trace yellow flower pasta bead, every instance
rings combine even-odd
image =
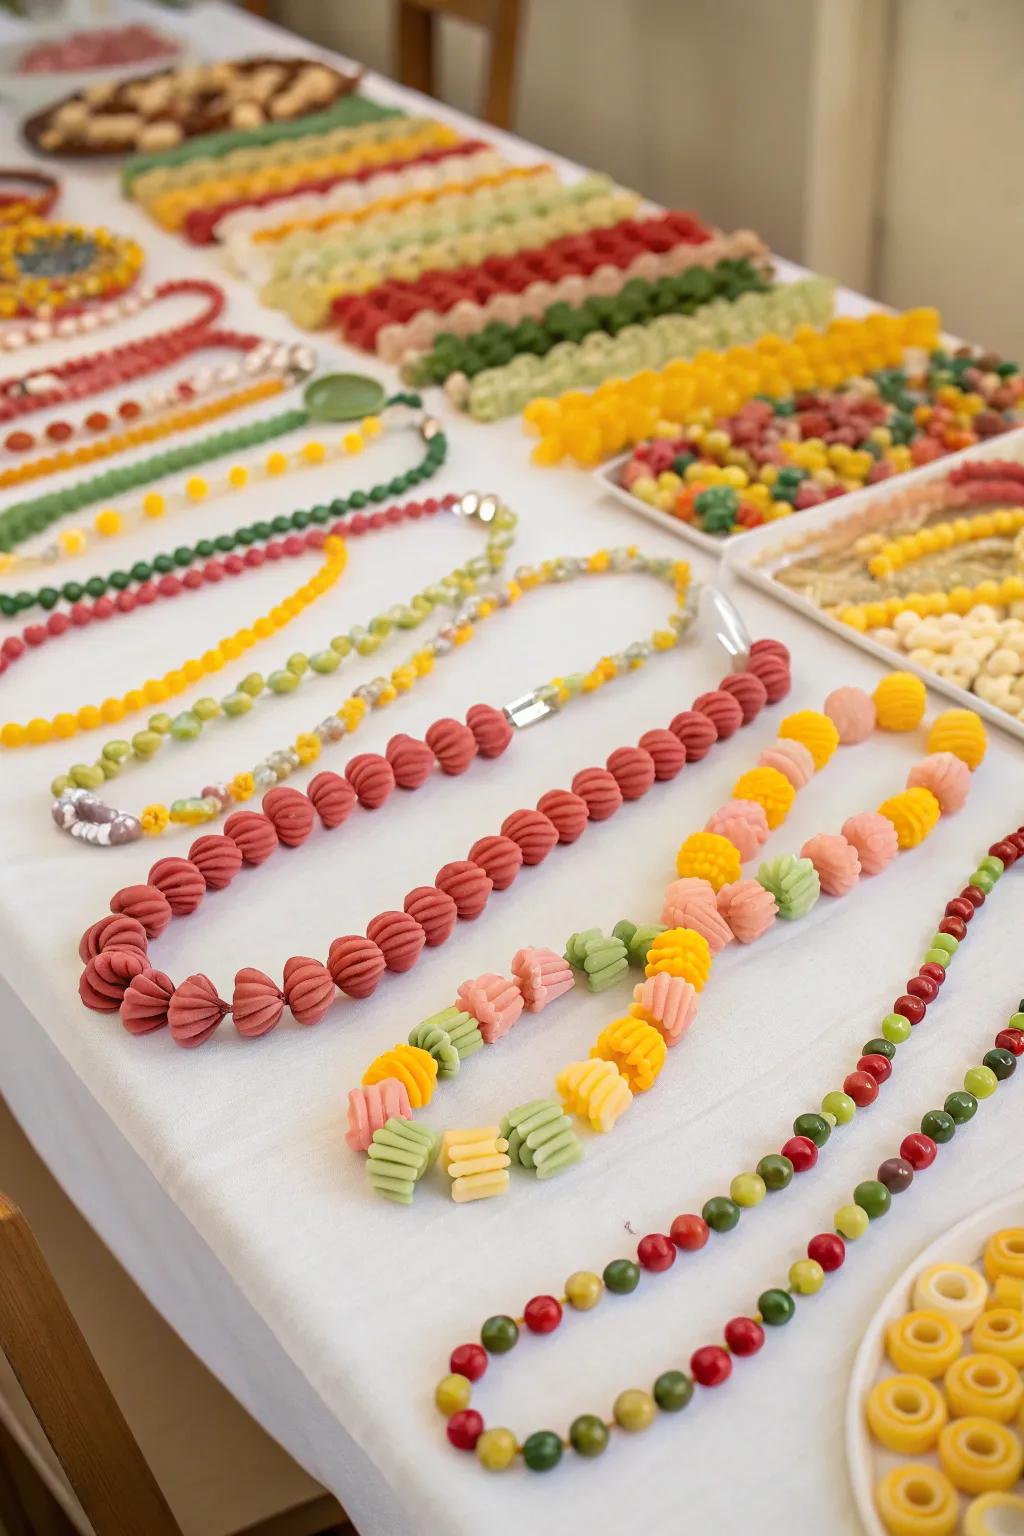
[[[908,849],[916,847],[931,833],[938,821],[941,813],[939,802],[933,793],[922,786],[915,786],[889,798],[878,807],[878,811],[894,825],[900,849]]]
[[[510,1178],[508,1170],[511,1162],[508,1152],[508,1141],[501,1137],[497,1125],[472,1129],[450,1129],[444,1133],[441,1146],[441,1161],[452,1181],[452,1198],[458,1204],[507,1193]]]
[[[733,883],[741,878],[741,862],[738,850],[728,839],[716,833],[699,832],[690,835],[680,847],[676,860],[676,872],[682,878],[692,877],[707,880],[716,892],[724,885]]]
[[[981,1274],[970,1266],[946,1262],[927,1267],[917,1278],[913,1292],[913,1307],[920,1309],[930,1309],[944,1314],[962,1331],[969,1329],[984,1310],[987,1299],[987,1287]]]
[[[1024,1386],[1019,1373],[1005,1359],[986,1353],[973,1353],[959,1357],[948,1369],[943,1380],[949,1412],[955,1417],[977,1416],[1007,1423],[1014,1419],[1024,1398]]]
[[[948,1418],[946,1403],[939,1389],[922,1375],[898,1374],[884,1379],[876,1384],[868,1395],[866,1410],[867,1421],[872,1434],[887,1449],[907,1455],[918,1455],[930,1449],[935,1443]]]
[[[919,1375],[932,1379],[944,1373],[962,1351],[962,1333],[945,1315],[932,1310],[913,1310],[889,1325],[886,1331],[886,1352],[897,1371]]]
[[[891,1536],[951,1536],[956,1529],[959,1513],[959,1503],[954,1486],[942,1472],[928,1464],[905,1464],[892,1469],[876,1486],[875,1503],[882,1522]]]
[[[957,1419],[948,1424],[939,1435],[938,1452],[941,1465],[954,1486],[964,1493],[977,1494],[1011,1488],[1019,1478],[1024,1460],[1020,1439],[1014,1431],[992,1420],[974,1416]]]
[[[970,1503],[963,1516],[962,1528],[963,1536],[1002,1536],[1016,1528],[1024,1530],[1024,1497],[1003,1490],[980,1495]]]
[[[556,1089],[567,1112],[586,1120],[595,1131],[609,1132],[633,1101],[633,1094],[614,1062],[592,1059],[571,1063],[556,1078]]]
[[[877,725],[881,729],[896,732],[905,732],[915,729],[923,718],[926,705],[926,689],[921,679],[914,674],[903,671],[894,671],[883,678],[874,690],[873,699],[875,704]]]
[[[811,710],[802,710],[788,716],[782,721],[778,731],[780,737],[798,741],[810,750],[817,771],[827,764],[839,744],[838,730],[830,718],[823,713]]]
[[[648,949],[645,975],[649,977],[662,973],[681,976],[699,993],[708,981],[711,965],[710,948],[704,936],[689,928],[671,928],[656,936]]]
[[[951,751],[973,771],[980,765],[987,749],[987,735],[983,721],[970,709],[954,708],[945,711],[937,716],[930,729],[927,741],[928,754]]]
[[[733,786],[732,795],[734,799],[753,801],[761,805],[765,812],[769,828],[773,830],[780,826],[791,808],[797,792],[789,779],[777,769],[770,767],[758,767],[744,773]]]
[[[1007,1309],[1024,1311],[1024,1279],[1006,1275],[1001,1275],[996,1277],[984,1310],[999,1309]]]
[[[996,1355],[1006,1360],[1018,1370],[1024,1369],[1024,1313],[1009,1309],[993,1308],[983,1313],[974,1326],[972,1333],[972,1344],[976,1350]]]
[[[1003,1274],[1019,1279],[1024,1279],[1024,1228],[1005,1228],[989,1237],[984,1253],[984,1266],[987,1277],[991,1282]]]
[[[363,1086],[370,1086],[389,1078],[397,1078],[407,1090],[411,1107],[416,1110],[429,1104],[435,1087],[438,1070],[437,1062],[426,1050],[401,1043],[377,1058],[366,1071],[362,1080]]]
[[[607,1060],[616,1065],[634,1093],[646,1092],[652,1087],[665,1063],[667,1049],[664,1037],[655,1027],[637,1018],[626,1016],[615,1021],[600,1033],[590,1053],[591,1057]]]

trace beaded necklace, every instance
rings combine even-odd
[[[942,1109],[926,1111],[917,1130],[904,1137],[897,1156],[883,1160],[874,1177],[857,1184],[851,1201],[834,1212],[833,1231],[816,1234],[807,1245],[807,1256],[790,1265],[786,1284],[762,1291],[752,1315],[732,1318],[723,1329],[723,1343],[700,1346],[689,1358],[689,1374],[674,1367],[659,1375],[650,1393],[630,1387],[616,1397],[610,1418],[585,1413],[574,1420],[566,1437],[543,1429],[521,1440],[508,1428],[485,1429],[481,1415],[469,1406],[473,1384],[486,1373],[490,1356],[508,1352],[518,1341],[521,1327],[542,1335],[558,1329],[566,1303],[576,1311],[592,1311],[606,1291],[623,1296],[637,1289],[642,1269],[656,1275],[672,1268],[678,1253],[698,1253],[715,1234],[731,1232],[743,1213],[815,1165],[834,1128],[825,1114],[799,1114],[780,1153],[762,1157],[755,1171],[733,1179],[729,1195],[708,1199],[700,1214],[678,1215],[666,1234],[652,1233],[640,1239],[636,1259],[613,1259],[600,1274],[583,1270],[572,1273],[559,1295],[539,1295],[529,1300],[521,1316],[493,1315],[482,1325],[481,1342],[459,1345],[450,1358],[450,1373],[436,1387],[435,1402],[448,1419],[447,1436],[456,1449],[473,1450],[488,1470],[506,1470],[519,1456],[531,1471],[550,1471],[568,1448],[587,1459],[602,1455],[613,1431],[638,1432],[647,1429],[658,1414],[679,1412],[690,1402],[696,1387],[718,1387],[731,1376],[734,1361],[758,1353],[770,1332],[793,1319],[798,1298],[814,1294],[845,1261],[847,1243],[858,1240],[935,1159],[940,1148],[974,1117],[980,1100],[990,1097],[1015,1072],[1017,1056],[1024,1054],[1024,1012],[1017,1011],[978,1065],[967,1069],[962,1088],[949,1093]],[[881,1037],[866,1042],[857,1072],[873,1079],[876,1091],[891,1077],[896,1050],[935,999],[973,917],[1004,872],[1024,854],[1024,827],[993,844],[964,889],[948,903],[923,963],[912,981],[923,982],[920,1013],[913,1019],[899,1009],[900,998],[883,1022]]]
[[[509,746],[514,730],[549,716],[576,695],[590,693],[622,673],[634,672],[651,653],[672,650],[692,621],[693,607],[684,607],[689,571],[666,558],[628,554],[619,560],[606,555],[590,568],[596,573],[612,570],[650,574],[672,586],[677,603],[665,629],[656,631],[649,642],[634,642],[618,658],[604,657],[589,674],[555,679],[500,710],[482,704],[471,707],[464,725],[448,717],[435,722],[421,742],[402,734],[391,739],[384,755],[362,753],[348,763],[344,777],[326,771],[315,775],[307,796],[280,784],[263,795],[263,814],[236,810],[225,823],[224,836],[206,835],[192,845],[188,858],[162,859],[153,867],[147,884],[123,888],[110,900],[113,917],[99,920],[83,938],[80,953],[86,963],[79,989],[84,1003],[99,1012],[121,1012],[126,1028],[141,1033],[166,1022],[179,1045],[202,1044],[230,1011],[241,1035],[262,1034],[279,1022],[285,999],[298,1022],[317,1023],[334,1001],[336,987],[356,999],[371,994],[386,969],[399,972],[411,968],[425,945],[438,945],[450,936],[457,917],[469,921],[481,912],[497,882],[473,858],[446,863],[429,886],[417,887],[406,896],[402,910],[383,912],[369,922],[365,936],[345,935],[332,943],[327,965],[299,956],[286,964],[283,990],[262,973],[247,969],[237,974],[234,1003],[221,1000],[207,977],[189,977],[177,987],[161,973],[152,972],[146,953],[148,939],[160,935],[173,916],[195,911],[207,889],[225,888],[243,864],[262,864],[281,843],[294,847],[307,840],[317,816],[328,830],[342,825],[358,801],[368,810],[381,807],[396,787],[421,788],[436,763],[445,775],[461,775],[477,756],[497,757]],[[613,775],[600,768],[577,774],[581,795],[591,795],[599,819],[611,793],[619,794]],[[551,812],[530,813],[523,834],[528,847],[534,845],[538,826],[557,838],[558,803]],[[563,561],[522,575],[524,589],[564,580],[571,562]],[[329,734],[337,737],[356,728],[367,709],[361,698]],[[426,667],[455,640],[439,637],[425,655]],[[138,1028],[140,992],[148,995],[142,1009],[149,1022]],[[144,978],[128,1000],[126,996],[135,977]],[[164,1000],[154,1012],[154,986]],[[278,777],[292,771],[285,761]]]
[[[205,788],[199,797],[147,806],[138,820],[90,798],[83,801],[89,815],[83,818],[83,802],[66,794],[71,789],[95,790],[133,763],[147,763],[167,740],[185,743],[197,739],[208,721],[241,717],[262,699],[295,691],[306,677],[332,675],[348,655],[372,655],[393,628],[414,629],[438,606],[461,607],[483,576],[499,573],[514,540],[516,516],[495,499],[471,493],[460,499],[451,494],[440,502],[393,507],[371,518],[336,522],[327,534],[317,528],[289,541],[303,549],[323,547],[327,537],[372,532],[447,510],[484,526],[488,535],[485,551],[416,594],[407,605],[400,604],[345,633],[333,636],[326,648],[310,655],[294,653],[283,667],[263,675],[252,672],[220,700],[203,697],[173,719],[164,713],[151,717],[147,729],[126,740],[107,742],[94,765],[78,764],[52,782],[54,820],[61,829],[81,837],[75,828],[104,816],[110,828],[110,845],[166,830],[171,822],[188,825],[211,820],[236,803],[250,799],[258,784],[262,790],[279,781],[268,760],[222,784]],[[388,697],[367,696],[381,706],[412,686],[419,676],[414,656],[393,672]],[[300,764],[314,761],[319,737],[301,732],[292,746]],[[356,693],[336,712],[343,719],[351,700],[364,695]],[[487,603],[478,616],[487,617],[492,605]]]
[[[162,297],[164,285],[153,287],[139,285],[121,296],[104,303],[65,307],[59,316],[41,316],[27,325],[9,324],[0,331],[0,351],[15,351],[56,338],[69,339],[79,335],[89,335],[142,311]]]
[[[113,234],[105,229],[86,229],[76,225],[53,223],[38,217],[28,217],[13,224],[0,225],[0,316],[51,314],[66,307],[78,308],[84,300],[112,297],[131,287],[143,263],[143,251],[137,242]]]
[[[584,1156],[567,1115],[575,1115],[597,1132],[610,1132],[636,1096],[652,1089],[672,1048],[692,1025],[715,958],[735,939],[745,946],[764,936],[778,917],[791,921],[807,916],[823,893],[843,897],[866,875],[880,874],[899,852],[923,842],[942,816],[960,810],[985,747],[984,727],[969,711],[950,711],[933,722],[928,756],[910,770],[905,791],[886,800],[877,812],[850,816],[841,835],[818,834],[796,855],[777,856],[762,864],[755,879],[742,879],[742,869],[785,818],[797,794],[828,762],[837,745],[865,741],[875,726],[905,732],[920,723],[926,694],[918,679],[895,673],[880,682],[873,700],[856,688],[831,692],[823,714],[802,710],[782,721],[777,742],[760,754],[757,767],[739,777],[730,800],[681,845],[657,925],[619,921],[609,937],[594,928],[571,935],[562,957],[546,949],[521,948],[512,961],[512,978],[490,972],[460,985],[454,1004],[413,1027],[405,1046],[377,1058],[350,1097],[350,1145],[368,1152],[375,1139],[358,1128],[386,1129],[367,1168],[375,1188],[402,1204],[411,1200],[416,1182],[402,1179],[398,1190],[377,1180],[398,1119],[411,1119],[411,1100],[428,1103],[436,1081],[457,1075],[461,1054],[451,1035],[493,1045],[512,1029],[526,1009],[533,1014],[584,981],[592,992],[602,992],[623,978],[629,966],[646,968],[628,1014],[611,1022],[596,1039],[588,1059],[572,1062],[557,1077],[558,1100],[540,1098],[510,1110],[498,1125],[473,1134],[477,1148],[487,1141],[486,1164],[466,1173],[458,1138],[470,1133],[447,1131],[443,1157],[452,1152],[452,1195],[459,1201],[493,1197],[509,1191],[512,1160],[546,1178]],[[788,685],[788,653],[775,641],[757,642],[751,659],[763,674],[740,672],[697,702],[694,715],[676,717],[669,731],[687,744],[680,759],[677,742],[648,744],[649,762],[634,748],[614,754],[637,799],[654,783],[659,757],[664,778],[719,738],[753,720],[767,696],[763,678],[778,679],[772,698]],[[822,1110],[845,1120],[875,1096],[875,1082],[853,1073],[838,1092],[826,1096]],[[383,1077],[395,1079],[388,1089],[391,1107],[383,1114],[380,1085]],[[919,1002],[912,996],[900,1000],[903,1010],[914,1015]]]

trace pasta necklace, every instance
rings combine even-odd
[[[651,1233],[639,1240],[636,1259],[614,1259],[600,1272],[579,1269],[556,1294],[533,1296],[518,1317],[498,1313],[484,1321],[479,1341],[459,1345],[450,1356],[449,1371],[436,1388],[435,1402],[447,1419],[447,1438],[458,1450],[475,1451],[480,1464],[492,1471],[507,1470],[519,1457],[529,1470],[553,1470],[568,1448],[587,1460],[603,1454],[613,1434],[644,1432],[661,1413],[677,1413],[689,1404],[697,1388],[717,1388],[731,1376],[734,1362],[758,1353],[769,1336],[792,1319],[801,1298],[817,1293],[846,1260],[848,1244],[860,1239],[937,1156],[939,1151],[1015,1071],[1024,1049],[1024,1011],[1016,1011],[979,1064],[968,1068],[961,1087],[948,1094],[941,1109],[927,1110],[918,1129],[904,1137],[897,1156],[884,1159],[873,1176],[856,1185],[851,1200],[835,1211],[831,1230],[817,1234],[807,1243],[806,1256],[791,1263],[785,1283],[762,1290],[750,1315],[734,1317],[724,1325],[722,1342],[700,1346],[690,1354],[687,1371],[673,1365],[657,1377],[650,1391],[629,1387],[616,1397],[610,1415],[585,1413],[573,1420],[566,1435],[543,1429],[521,1438],[507,1428],[486,1429],[481,1414],[469,1406],[474,1384],[486,1373],[492,1356],[506,1353],[518,1343],[521,1327],[541,1336],[559,1329],[565,1305],[582,1313],[597,1307],[606,1292],[626,1296],[638,1287],[642,1270],[654,1275],[671,1270],[678,1256],[699,1252],[714,1234],[731,1232],[745,1212],[813,1167],[833,1132],[829,1116],[814,1113],[798,1115],[780,1153],[763,1156],[755,1172],[738,1175],[731,1183],[729,1196],[712,1196],[699,1214],[676,1215],[667,1234]],[[975,915],[1004,873],[1024,854],[1024,828],[993,844],[966,886],[949,903],[926,952],[944,957],[925,960],[912,981],[923,982],[918,1017],[910,1018],[895,1005],[883,1022],[881,1038],[867,1042],[857,1072],[873,1079],[876,1093],[892,1075],[895,1054],[936,996]]]
[[[411,1203],[417,1181],[388,1152],[410,1136],[404,1123],[432,1097],[434,1085],[459,1073],[462,1039],[474,1050],[503,1038],[526,1011],[536,1013],[579,983],[602,993],[634,967],[645,968],[630,1011],[602,1029],[587,1059],[570,1063],[556,1078],[558,1098],[538,1098],[509,1110],[499,1124],[473,1131],[445,1130],[441,1155],[453,1198],[462,1203],[508,1193],[513,1161],[544,1179],[581,1160],[584,1153],[569,1116],[576,1116],[596,1132],[609,1132],[638,1096],[652,1089],[674,1047],[693,1023],[715,959],[734,939],[744,945],[763,937],[778,917],[789,922],[807,916],[822,894],[846,896],[864,875],[880,874],[901,850],[917,846],[944,816],[961,809],[986,746],[984,725],[968,711],[948,711],[935,720],[929,738],[930,755],[910,769],[906,790],[884,801],[879,810],[848,817],[841,834],[819,834],[806,842],[798,857],[788,853],[762,862],[755,879],[742,879],[742,869],[786,817],[798,792],[827,764],[837,746],[866,741],[875,727],[908,732],[922,721],[926,693],[917,679],[896,672],[881,680],[873,699],[858,689],[842,687],[829,695],[823,713],[803,709],[782,721],[778,739],[734,785],[733,797],[711,815],[704,830],[685,838],[676,857],[677,878],[666,890],[659,924],[617,923],[609,936],[595,928],[574,933],[561,956],[548,949],[523,948],[513,957],[511,977],[490,972],[461,984],[453,1004],[413,1028],[407,1043],[375,1059],[349,1099],[349,1145],[369,1154],[367,1170],[374,1191],[402,1204]],[[732,687],[707,695],[695,706],[724,737],[751,721],[765,702],[766,690],[758,675],[741,671],[725,680]],[[846,1119],[875,1096],[874,1082],[852,1073],[839,1092],[826,1095],[822,1111]],[[756,644],[751,659],[788,669],[788,655],[777,641]],[[687,759],[699,750],[698,722],[678,718],[670,729],[687,740]],[[632,765],[635,798],[651,786],[655,773],[638,758]],[[665,744],[661,776],[669,776],[676,762]],[[899,1006],[914,1015],[920,1004],[910,995]]]

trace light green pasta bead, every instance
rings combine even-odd
[[[164,712],[158,712],[150,717],[147,723],[150,730],[162,736],[166,735],[171,731],[172,720],[170,715]]]
[[[202,732],[202,722],[197,715],[190,710],[186,710],[175,716],[171,726],[171,735],[174,740],[187,741],[196,740]]]
[[[101,756],[96,765],[100,770],[104,780],[109,780],[115,778],[120,775],[121,769],[121,765],[117,761]]]
[[[394,626],[392,620],[385,616],[381,615],[377,615],[371,619],[368,627],[371,634],[381,639],[386,638],[391,634]]]
[[[627,919],[621,919],[613,926],[612,935],[622,941],[629,951],[639,926]]]
[[[408,1038],[409,1044],[426,1051],[437,1061],[439,1077],[452,1078],[458,1074],[463,1054],[469,1055],[482,1046],[483,1039],[475,1020],[469,1015],[454,1007],[433,1016],[414,1027]]]
[[[267,683],[272,692],[279,694],[291,693],[299,687],[301,680],[297,674],[285,668],[272,671],[268,676]]]
[[[528,1153],[527,1142],[529,1136],[536,1132],[542,1132],[545,1127],[564,1118],[561,1103],[552,1100],[538,1099],[517,1107],[503,1117],[500,1128],[501,1136],[509,1142],[509,1154],[513,1161],[531,1167],[533,1162],[524,1160],[524,1153]]]
[[[949,953],[945,950],[934,947],[928,949],[925,953],[923,963],[934,963],[940,965],[944,970],[947,966],[950,958]]]
[[[628,951],[621,940],[613,936],[603,937],[587,942],[583,965],[589,989],[594,992],[601,992],[611,986],[628,969]]]
[[[935,932],[929,942],[929,948],[943,950],[950,956],[955,954],[959,946],[957,939],[952,935],[940,932]]]
[[[763,862],[756,877],[759,883],[775,897],[780,917],[789,920],[801,919],[814,907],[820,896],[820,880],[813,864],[809,859],[788,854]]]
[[[289,657],[286,663],[286,669],[298,677],[303,676],[309,667],[309,658],[303,653],[296,652]]]
[[[371,1186],[376,1193],[396,1203],[411,1204],[415,1186],[436,1158],[440,1146],[441,1136],[427,1126],[392,1116],[374,1135],[368,1149],[367,1172]]]
[[[73,786],[73,781],[69,773],[55,777],[51,782],[50,789],[51,795],[55,798],[59,798],[68,789]]]
[[[163,736],[154,730],[150,729],[137,732],[131,737],[131,746],[134,753],[138,758],[145,760],[153,756],[163,743]]]
[[[196,701],[191,707],[191,711],[203,722],[213,719],[221,713],[221,707],[218,701],[212,697],[206,696]]]
[[[375,653],[379,649],[381,641],[379,636],[367,633],[360,638],[356,644],[356,651],[362,656],[369,656]]]
[[[132,749],[129,742],[121,739],[115,739],[105,744],[100,755],[105,759],[119,763],[125,761],[131,754]]]
[[[341,658],[348,656],[351,652],[353,648],[351,639],[346,635],[339,635],[332,638],[330,645],[331,649]]]
[[[583,970],[586,951],[586,944],[593,939],[598,939],[602,937],[600,929],[595,928],[581,931],[570,936],[564,952],[564,958],[574,969]]]
[[[315,673],[322,675],[332,673],[339,667],[341,659],[336,652],[329,648],[312,653],[309,659],[310,666]]]
[[[69,774],[74,784],[78,787],[91,790],[99,788],[104,783],[104,775],[102,769],[97,765],[77,764],[70,767]]]
[[[262,674],[253,671],[245,677],[239,686],[242,691],[254,698],[261,694],[266,685]]]
[[[643,968],[646,964],[648,951],[656,938],[662,933],[667,931],[666,925],[660,924],[638,925],[628,945],[628,959],[631,966]]]
[[[225,714],[232,718],[239,717],[251,710],[254,700],[251,694],[241,691],[236,691],[223,697],[221,704]]]
[[[423,1023],[442,1029],[447,1033],[461,1061],[481,1050],[484,1043],[483,1037],[476,1020],[471,1014],[453,1006],[430,1017]]]

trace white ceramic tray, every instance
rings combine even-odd
[[[727,590],[735,575],[891,665],[917,673],[928,685],[964,707],[969,708],[1008,733],[1024,740],[1024,723],[954,683],[939,677],[904,654],[889,648],[829,616],[809,600],[774,579],[774,571],[794,554],[794,541],[829,530],[872,503],[885,501],[913,478],[916,482],[944,476],[950,469],[967,460],[998,458],[1024,462],[1024,426],[952,455],[896,479],[852,493],[784,520],[765,525],[728,541],[723,552],[721,583]]]
[[[603,464],[594,472],[594,476],[603,491],[613,496],[628,509],[667,530],[686,542],[696,545],[716,557],[721,556],[725,547],[747,536],[746,534],[734,534],[723,537],[717,537],[704,532],[660,509],[645,503],[618,483],[618,476],[632,454],[627,452]]]
[[[163,54],[149,61],[138,61],[86,70],[19,73],[17,66],[22,56],[39,43],[61,39],[69,31],[89,30],[88,26],[35,25],[22,40],[0,46],[0,98],[23,113],[35,112],[91,86],[146,73],[162,68],[176,68],[195,60],[194,52],[161,26],[147,21],[148,26],[176,49],[174,53]],[[98,24],[104,27],[125,24],[123,18]]]
[[[866,1329],[854,1362],[847,1398],[846,1443],[848,1464],[857,1510],[867,1536],[888,1536],[874,1504],[874,1487],[889,1469],[910,1459],[939,1465],[935,1452],[911,1458],[889,1452],[872,1439],[866,1423],[865,1406],[867,1395],[876,1382],[895,1372],[884,1354],[885,1331],[889,1323],[901,1317],[910,1308],[914,1282],[923,1269],[942,1260],[979,1266],[988,1236],[1004,1227],[1024,1225],[1024,1190],[994,1203],[973,1214],[923,1251],[886,1295]],[[961,1513],[970,1500],[961,1497]]]

